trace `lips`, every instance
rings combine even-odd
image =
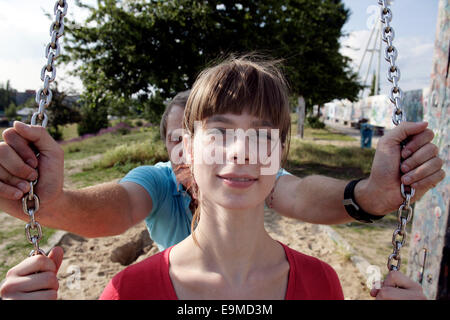
[[[228,174],[224,174],[222,175],[217,175],[218,178],[222,179],[225,185],[230,186],[228,187],[236,188],[240,189],[249,187],[257,181],[258,181],[258,179],[250,175]]]

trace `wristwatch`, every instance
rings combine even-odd
[[[375,220],[379,220],[385,216],[373,215],[365,211],[356,203],[354,195],[354,191],[356,184],[365,178],[361,178],[356,180],[350,181],[347,185],[344,192],[344,197],[343,204],[348,214],[353,218],[358,221],[367,223],[371,223]]]

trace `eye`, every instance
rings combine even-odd
[[[213,128],[209,128],[205,130],[204,140],[204,143],[212,143],[216,145],[224,145],[227,140],[227,128],[215,127]]]
[[[258,139],[266,139],[270,141],[272,140],[272,139],[271,135],[270,130],[264,129],[258,129],[257,131],[256,129]]]
[[[226,133],[226,129],[224,128],[213,128],[209,129],[205,132],[209,135],[225,135]]]
[[[169,141],[175,144],[177,144],[183,141],[181,140],[183,139],[182,136],[170,136],[170,137]]]

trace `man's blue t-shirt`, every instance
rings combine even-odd
[[[157,244],[160,251],[165,249],[180,242],[190,235],[191,231],[192,213],[189,207],[191,199],[190,195],[186,192],[182,184],[177,184],[177,180],[170,161],[166,162],[160,162],[153,166],[140,166],[130,171],[120,182],[134,182],[144,187],[149,194],[152,200],[152,209],[145,221],[148,230],[151,238]],[[281,175],[291,174],[281,168],[277,174],[277,180]]]

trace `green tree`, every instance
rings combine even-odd
[[[50,105],[46,107],[46,112],[48,116],[48,120],[47,129],[49,133],[55,140],[59,140],[63,138],[62,135],[61,126],[71,123],[77,123],[81,121],[81,117],[78,104],[68,99],[68,95],[63,91],[59,91],[56,81],[51,88],[52,92],[52,99]],[[38,105],[35,100],[35,98],[30,98],[21,106],[34,109],[38,112]],[[31,119],[31,116],[28,120],[28,123]]]
[[[17,108],[16,106],[12,101],[9,106],[5,109],[5,114],[6,118],[10,121],[13,121],[17,119]]]
[[[48,125],[48,130],[49,132],[55,140],[59,140],[63,138],[61,128],[61,126],[71,123],[77,123],[81,121],[81,116],[77,102],[72,102],[68,99],[68,95],[63,91],[59,91],[57,87],[57,83],[55,83],[55,86],[52,90],[53,95],[51,104],[47,108],[49,120]]]
[[[81,120],[78,126],[78,133],[80,136],[86,134],[95,133],[99,131],[100,129],[108,127],[108,97],[99,94],[95,94],[96,90],[90,88],[80,96],[80,103],[81,107],[80,111],[81,115]]]
[[[11,81],[7,80],[6,85],[2,84],[0,86],[0,111],[3,111],[2,110],[6,112],[6,110],[10,105],[12,103],[16,104],[15,103],[16,90],[11,87],[10,82]]]
[[[78,24],[69,20],[66,24],[66,53],[62,61],[77,63],[74,74],[80,76],[87,90],[83,95],[87,104],[136,99],[143,104],[150,100],[157,101],[152,94],[156,90],[159,96],[164,100],[191,86],[200,70],[213,60],[234,53],[257,51],[283,60],[284,70],[291,87],[292,95],[304,97],[308,107],[338,98],[355,99],[361,87],[357,80],[357,75],[351,71],[348,58],[339,53],[342,28],[350,15],[341,0],[292,0],[288,1],[268,0],[245,1],[139,0],[98,0],[98,7],[91,7],[78,0],[77,5],[90,12],[85,24]]]

